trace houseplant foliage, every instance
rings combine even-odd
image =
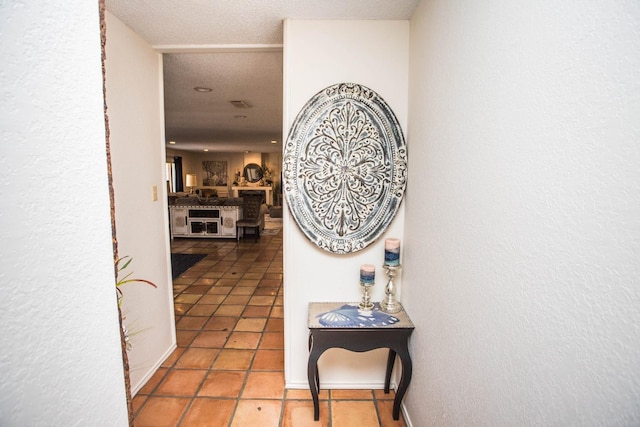
[[[147,284],[157,289],[157,285],[150,281],[145,279],[136,278],[132,278],[133,272],[129,272],[125,274],[125,271],[129,266],[133,259],[129,256],[125,256],[116,260],[117,278],[116,286],[118,301],[118,306],[121,307],[124,294],[121,287],[129,283],[135,283],[135,282]],[[129,333],[123,322],[122,327],[124,335],[126,350],[131,350],[132,346]]]

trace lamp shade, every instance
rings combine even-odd
[[[193,187],[197,186],[197,178],[195,174],[186,174],[186,186],[189,187]]]

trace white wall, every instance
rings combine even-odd
[[[362,84],[377,92],[392,108],[402,127],[406,130],[408,94],[408,63],[409,25],[407,21],[319,21],[289,20],[285,23],[284,48],[284,139],[295,117],[309,98],[326,87],[340,82],[352,82]],[[358,281],[360,264],[370,263],[378,266],[376,273],[378,279],[373,291],[373,300],[380,301],[384,295],[384,274],[382,270],[385,237],[402,237],[404,208],[401,206],[395,219],[385,234],[367,248],[354,254],[336,255],[319,249],[304,236],[286,208],[283,216],[284,232],[285,358],[286,385],[290,388],[307,388],[307,303],[314,301],[344,301],[357,302],[362,298]],[[320,360],[322,387],[337,388],[358,388],[381,387],[384,381],[386,350],[363,353],[353,353],[342,350],[328,350]]]
[[[122,287],[124,294],[122,309],[125,325],[131,335],[133,348],[129,352],[132,392],[136,393],[172,351],[176,344],[170,259],[165,172],[165,151],[163,130],[162,59],[149,45],[111,14],[107,14],[107,59],[106,63],[107,83],[106,88],[116,212],[116,225],[119,257],[130,256],[133,260],[126,272],[133,272],[132,277],[149,280],[158,285],[157,289],[141,283],[130,283]],[[157,201],[152,198],[152,187],[157,186]]]
[[[0,2],[0,25],[2,36],[0,51],[2,99],[0,103],[0,169],[2,173],[0,184],[0,252],[2,297],[0,301],[0,349],[0,426],[73,425],[111,426],[128,424],[112,254],[110,214],[105,148],[98,2]]]
[[[411,21],[411,56],[409,158],[409,185],[406,201],[403,299],[417,326],[413,338],[414,378],[405,401],[413,426],[506,425],[640,425],[640,213],[640,9],[637,1],[521,2],[422,1]]]

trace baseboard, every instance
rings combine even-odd
[[[139,383],[131,386],[131,394],[133,398],[139,391],[151,378],[161,366],[165,361],[174,351],[177,347],[177,344],[173,344],[159,359],[156,363],[148,372],[144,377],[142,377]]]

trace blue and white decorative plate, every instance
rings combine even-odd
[[[283,167],[283,190],[292,215],[307,238],[324,250],[339,254],[352,253],[363,249],[378,238],[388,227],[400,206],[406,186],[407,174],[407,150],[402,130],[392,110],[376,92],[360,84],[342,83],[324,89],[309,100],[293,122],[284,150]]]

